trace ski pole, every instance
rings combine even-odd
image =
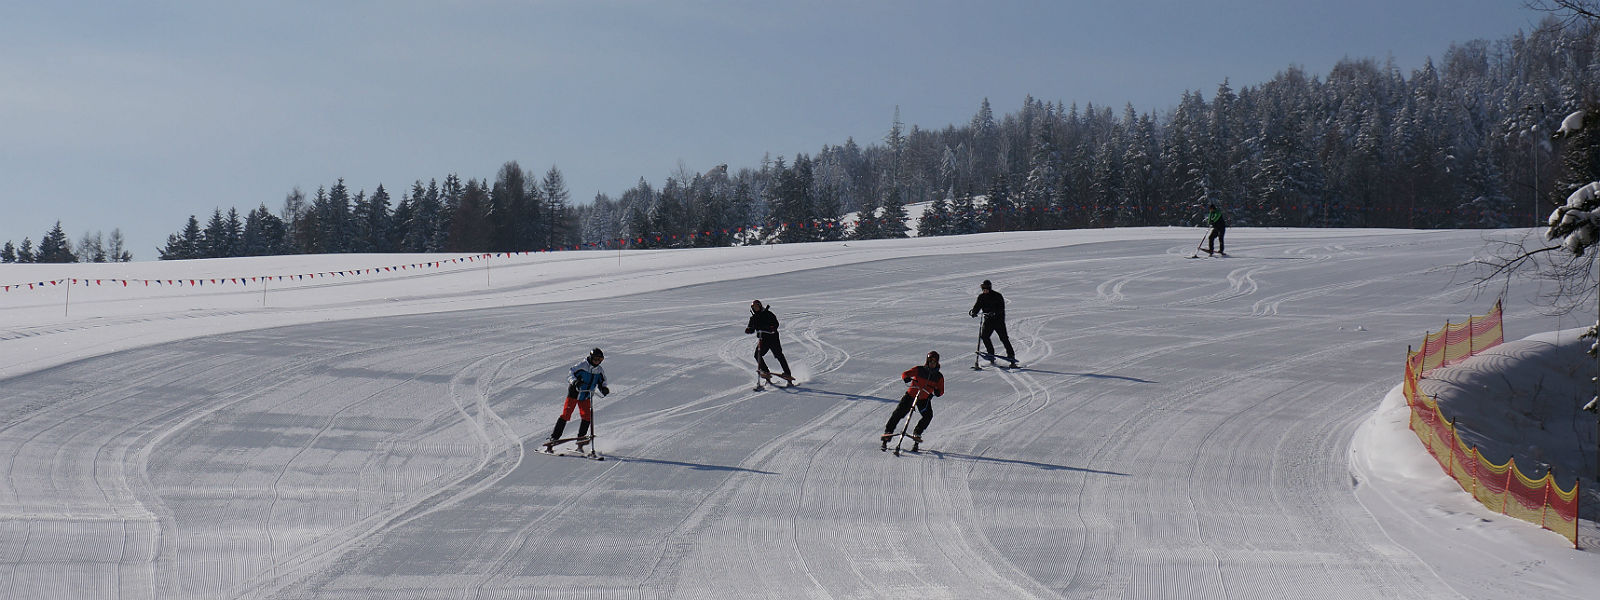
[[[591,414],[589,436],[589,456],[597,459],[602,458],[598,455],[597,448],[597,421],[591,408]]]
[[[1190,258],[1198,258],[1198,253],[1202,248],[1202,246],[1209,238],[1210,233],[1208,229],[1200,241],[1197,245],[1195,252]]]
[[[980,323],[980,332],[975,350],[974,359],[972,370],[983,370],[979,365],[979,354],[982,350],[983,336],[982,334],[987,321],[989,317],[989,313],[985,312],[981,318]]]
[[[598,390],[599,384],[591,382],[592,386],[589,392],[589,399],[591,403],[591,409],[590,413],[588,438],[589,449],[588,456],[597,460],[604,460],[604,457],[598,454],[597,449],[597,422],[595,413],[593,409],[594,396]]]
[[[905,420],[894,451],[894,456],[899,456],[904,439],[907,437],[910,422],[913,418],[913,413],[919,413],[921,412],[917,407],[920,401],[920,396],[925,390],[920,387],[914,387],[907,391],[911,396],[912,401],[911,408],[904,416]],[[931,392],[928,392],[930,402],[933,395]]]
[[[897,439],[896,447],[894,451],[894,456],[899,456],[903,442],[909,429],[909,424],[912,419],[912,414],[915,410],[916,400],[916,393],[912,391],[912,408],[904,415],[905,421],[903,424],[902,431]]]

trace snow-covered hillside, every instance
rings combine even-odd
[[[1136,228],[672,251],[579,252],[509,256],[317,256],[115,265],[0,265],[0,285],[79,280],[0,294],[0,598],[435,598],[918,597],[941,598],[1441,598],[1582,597],[1600,586],[1600,555],[1475,504],[1437,469],[1394,406],[1406,346],[1442,324],[1494,304],[1460,285],[1457,270],[1491,238],[1524,232],[1243,229],[1229,232],[1234,258],[1190,259],[1197,229]],[[537,453],[560,410],[567,370],[594,347],[604,348],[612,393],[595,404],[600,462]],[[922,453],[897,457],[878,451],[877,436],[904,387],[898,376],[932,349],[943,354],[946,384]],[[966,315],[984,278],[1008,298],[1008,327],[1025,369],[972,368],[977,322]],[[753,337],[742,334],[752,298],[773,305],[799,385],[753,392]],[[1547,360],[1506,345],[1526,362],[1492,359],[1452,367],[1457,377],[1491,368],[1516,389],[1556,387]],[[1539,315],[1528,294],[1506,298],[1508,339],[1587,324]],[[1558,354],[1582,351],[1569,332],[1535,340]],[[1467,420],[1493,417],[1494,402],[1454,402]]]

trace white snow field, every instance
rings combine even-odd
[[[455,256],[346,255],[99,265],[0,265],[0,285],[74,278],[90,282],[0,294],[0,597],[21,599],[338,598],[385,599],[614,598],[1583,598],[1600,588],[1600,555],[1476,504],[1432,463],[1394,405],[1406,349],[1426,332],[1493,306],[1455,267],[1516,232],[1233,229],[1227,258],[1189,260],[1200,229],[1134,228],[675,251],[563,252],[419,266]],[[612,393],[595,404],[600,462],[537,452],[559,412],[567,370],[595,346],[604,349]],[[939,350],[948,382],[921,454],[879,452],[877,437],[903,388],[898,374]],[[966,315],[984,278],[1008,299],[1008,327],[1024,370],[971,369],[978,322]],[[753,337],[742,334],[752,298],[772,304],[799,386],[753,392]],[[1507,340],[1592,323],[1593,315],[1540,316],[1533,284],[1517,284],[1505,302]],[[177,286],[142,281],[339,273],[345,275]]]

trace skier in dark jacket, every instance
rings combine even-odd
[[[769,306],[765,306],[758,300],[754,300],[751,305],[752,314],[745,330],[746,334],[757,334],[758,343],[754,354],[758,367],[758,371],[763,377],[772,374],[763,356],[770,351],[782,368],[782,373],[776,375],[786,380],[793,381],[790,368],[783,353],[778,331],[779,323]]]
[[[995,355],[994,346],[990,338],[991,334],[997,333],[1006,351],[1006,358],[1015,363],[1015,354],[1005,326],[1005,302],[1001,294],[993,290],[990,280],[984,280],[980,285],[981,292],[978,296],[968,316],[976,317],[982,312],[983,318],[980,336],[990,358]]]
[[[887,448],[888,441],[894,437],[896,428],[901,418],[906,417],[914,405],[922,416],[912,430],[910,436],[914,443],[913,450],[920,444],[921,437],[931,422],[933,415],[931,399],[942,395],[945,390],[943,377],[939,369],[939,354],[935,351],[930,351],[927,355],[924,365],[914,367],[902,373],[902,381],[909,386],[886,424],[881,439],[883,448]]]
[[[1208,205],[1208,212],[1205,218],[1207,225],[1212,229],[1207,239],[1207,246],[1206,251],[1213,256],[1219,254],[1226,257],[1224,236],[1227,226],[1226,220],[1222,212],[1214,202]]]
[[[570,369],[569,384],[563,409],[545,446],[547,452],[560,439],[575,407],[581,419],[577,437],[579,438],[578,447],[580,452],[588,440],[580,439],[588,436],[593,421],[592,402],[592,394],[597,391],[603,396],[609,394],[604,371],[600,364],[604,359],[604,355],[600,348],[594,348],[586,359]]]

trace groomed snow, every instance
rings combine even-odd
[[[1485,241],[1527,232],[1233,229],[1230,258],[1188,260],[1200,229],[1134,228],[695,250],[550,253],[412,268],[457,256],[346,255],[98,265],[0,265],[0,285],[78,278],[99,284],[0,292],[0,598],[533,598],[799,597],[1054,598],[1429,598],[1584,597],[1600,587],[1600,558],[1547,531],[1485,510],[1446,478],[1409,431],[1397,390],[1405,348],[1446,321],[1486,311],[1494,299],[1473,293],[1456,267],[1482,251]],[[559,410],[566,370],[592,347],[605,348],[613,393],[595,404],[602,462],[536,455]],[[944,354],[948,393],[937,400],[926,452],[897,458],[878,451],[876,437],[902,388],[897,376],[932,348]],[[965,315],[983,278],[1007,296],[1009,332],[1026,370],[970,369],[976,322]],[[773,304],[799,387],[753,392],[753,339],[741,334],[751,298]],[[1582,354],[1570,331],[1593,317],[1541,317],[1530,283],[1505,300],[1508,339],[1558,331],[1528,342]],[[331,273],[406,264],[404,271],[190,287],[106,284],[104,280],[181,280]],[[1451,368],[1452,378],[1539,367],[1495,358]],[[1470,421],[1486,417],[1494,403],[1465,396],[1452,402]]]

